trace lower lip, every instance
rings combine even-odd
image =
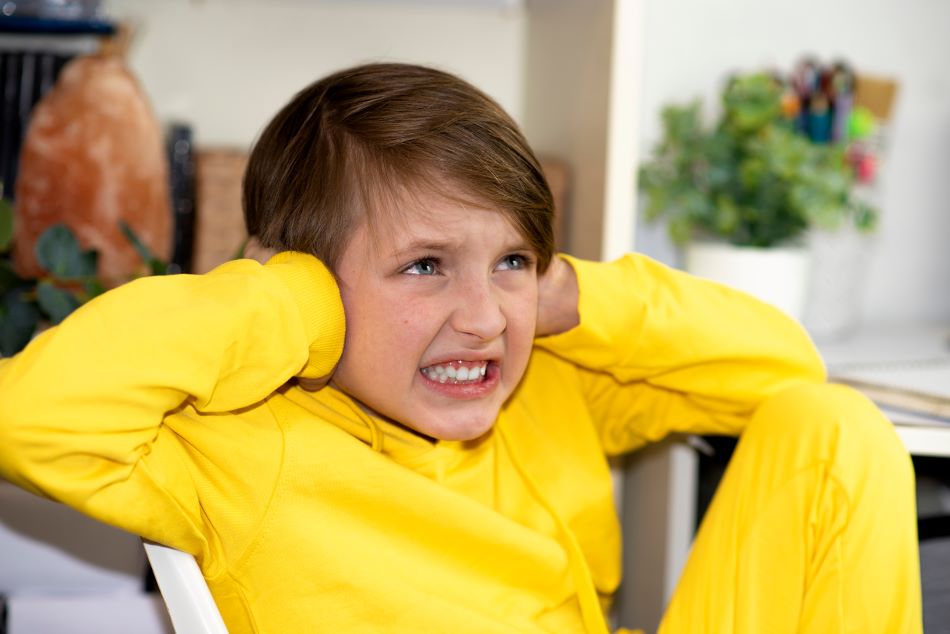
[[[500,367],[494,363],[489,363],[484,377],[479,381],[467,383],[443,383],[429,378],[420,369],[419,374],[424,385],[442,395],[459,400],[468,400],[482,398],[493,392],[500,382]]]

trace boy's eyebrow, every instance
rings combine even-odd
[[[413,240],[408,244],[396,250],[395,255],[401,255],[421,251],[426,251],[445,252],[461,246],[461,242],[457,240],[439,240],[425,238]]]
[[[394,256],[403,256],[411,253],[426,252],[431,252],[442,253],[463,247],[463,241],[450,239],[444,240],[438,240],[425,238],[415,240],[404,246],[394,251]],[[531,250],[531,248],[527,241],[522,239],[505,245],[501,250],[508,251]]]

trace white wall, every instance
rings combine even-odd
[[[522,84],[521,61],[524,36],[524,11],[520,4],[511,0],[423,1],[368,1],[270,0],[265,3],[247,0],[107,0],[102,4],[105,14],[114,19],[126,19],[137,26],[129,61],[150,97],[160,121],[180,120],[193,124],[199,145],[247,146],[278,109],[300,89],[329,72],[365,61],[409,61],[437,66],[463,76],[498,100],[515,118],[522,112]]]
[[[804,54],[813,53],[826,62],[844,56],[861,72],[896,77],[901,83],[878,199],[883,212],[882,224],[873,241],[863,312],[865,322],[950,320],[950,72],[946,69],[950,54],[950,3],[940,0],[803,0],[794,3],[766,0],[644,0],[644,56],[641,157],[648,151],[659,136],[659,108],[669,102],[682,102],[700,96],[713,108],[723,77],[732,70],[749,71],[772,65],[788,70]],[[659,249],[652,231],[643,231],[637,245],[653,251]]]
[[[608,90],[611,60],[611,24],[614,0],[583,0],[579,2],[564,0],[536,0],[531,4],[525,53],[526,80],[524,134],[539,153],[560,157],[571,162],[570,212],[566,225],[566,243],[572,254],[591,259],[601,257],[602,218],[605,201],[606,145],[608,133]]]

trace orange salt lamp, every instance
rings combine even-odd
[[[140,87],[120,58],[113,56],[91,56],[74,59],[63,70],[54,88],[35,106],[22,147],[16,191],[16,215],[14,265],[20,276],[37,277],[41,271],[34,257],[34,243],[50,225],[64,223],[72,229],[83,248],[99,250],[98,271],[101,279],[114,286],[145,270],[144,263],[119,229],[119,220],[124,220],[157,257],[167,260],[170,253],[172,224],[167,164],[162,132]]]

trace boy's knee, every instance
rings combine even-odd
[[[909,470],[910,464],[907,452],[888,419],[868,398],[856,390],[843,384],[802,384],[777,394],[765,401],[754,414],[748,431],[776,436],[777,442],[802,443],[813,443],[819,455],[834,455],[848,467],[857,467],[858,463],[904,471]]]
[[[789,388],[765,400],[753,414],[753,422],[763,425],[774,425],[796,434],[816,432],[830,432],[865,435],[868,428],[888,428],[890,424],[877,407],[866,397],[855,389],[843,385],[824,383],[808,383]]]

